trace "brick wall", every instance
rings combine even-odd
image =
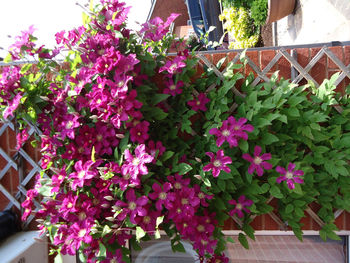
[[[175,24],[174,29],[178,26],[188,25],[187,24],[187,20],[189,20],[189,18],[186,3],[185,5],[185,0],[157,0],[153,12],[151,16],[151,20],[152,19],[156,17],[160,17],[163,21],[167,19],[170,15],[171,13],[175,13],[182,14],[175,20]]]

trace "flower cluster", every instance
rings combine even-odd
[[[312,199],[302,194],[313,184],[322,184],[318,181],[311,183],[307,172],[311,170],[306,160],[320,166],[319,155],[313,156],[306,145],[325,153],[330,149],[323,145],[317,147],[307,139],[303,145],[294,133],[310,134],[300,127],[290,136],[276,136],[274,130],[284,131],[295,126],[286,127],[290,106],[280,113],[275,113],[278,107],[269,105],[276,99],[267,100],[263,103],[255,101],[258,91],[242,86],[250,99],[239,98],[230,90],[235,88],[234,81],[240,77],[228,66],[223,78],[217,80],[210,68],[205,70],[199,79],[196,75],[197,58],[168,32],[168,28],[178,15],[173,13],[166,21],[156,18],[144,24],[138,35],[127,29],[125,21],[130,8],[118,0],[101,0],[86,25],[67,32],[63,31],[56,34],[57,49],[51,50],[35,46],[32,28],[22,34],[12,48],[10,57],[14,59],[27,57],[38,60],[37,69],[29,69],[29,65],[5,67],[0,76],[0,109],[4,120],[16,117],[19,121],[17,150],[22,147],[31,134],[25,123],[36,124],[42,132],[40,137],[42,158],[40,164],[43,171],[39,176],[34,190],[29,190],[23,205],[23,221],[32,214],[41,219],[39,229],[50,234],[54,252],[73,255],[79,251],[86,262],[130,262],[130,252],[126,247],[138,248],[137,242],[159,237],[161,229],[169,237],[174,251],[184,251],[180,240],[186,240],[192,244],[201,262],[228,262],[228,258],[223,254],[226,248],[226,239],[221,231],[231,216],[238,222],[237,227],[251,237],[250,224],[252,215],[270,213],[269,199],[272,195],[281,201],[280,212],[294,228],[300,226],[292,220],[296,215],[282,214],[291,207],[304,206]],[[269,91],[278,99],[287,93],[285,84],[282,91],[270,91],[268,84],[258,96],[266,98]],[[62,49],[70,50],[63,63],[54,59]],[[175,45],[182,47],[175,56],[166,56],[166,51]],[[33,211],[35,199],[42,198],[40,210]],[[290,140],[298,141],[298,147],[290,147]],[[294,198],[296,202],[287,206],[282,197],[288,202]],[[345,173],[342,168],[336,167],[339,174]],[[281,122],[274,126],[269,124],[275,120]],[[314,131],[322,128],[313,124]],[[343,144],[333,139],[332,144]],[[294,99],[300,103],[307,100]],[[258,114],[260,108],[266,111]],[[238,108],[231,107],[235,102]],[[208,88],[216,85],[217,89]]]

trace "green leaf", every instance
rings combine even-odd
[[[227,237],[227,242],[234,243],[235,243],[234,239],[231,237]]]
[[[291,117],[299,117],[300,115],[299,110],[297,108],[293,107],[294,108],[289,108],[287,112],[287,114]]]
[[[219,188],[222,192],[224,192],[226,187],[226,184],[224,180],[219,179],[217,183]]]
[[[156,223],[156,228],[158,228],[161,223],[162,225],[163,219],[164,221],[164,216],[159,216],[158,218],[157,216]]]
[[[168,94],[156,94],[152,96],[151,101],[151,105],[155,105],[165,100],[171,96]]]
[[[125,132],[124,138],[120,141],[119,146],[119,148],[121,151],[123,153],[125,149],[126,149],[129,142],[129,132],[127,132],[126,134]]]
[[[294,192],[300,195],[303,195],[303,192],[300,184],[296,183],[293,185],[295,186],[293,190],[293,192]]]
[[[119,157],[119,152],[117,146],[114,150],[114,159],[117,161]]]
[[[249,148],[249,145],[247,141],[245,140],[240,140],[238,144],[239,148],[243,151],[241,152],[248,152]]]
[[[244,224],[242,229],[247,235],[249,237],[253,240],[255,240],[255,236],[254,234],[255,230],[249,225],[248,224]]]
[[[146,233],[141,227],[137,226],[136,227],[136,239],[139,243],[142,237],[143,238],[146,234]]]
[[[283,195],[280,190],[276,185],[273,185],[270,190],[270,194],[275,197],[279,199],[283,198]]]
[[[255,126],[257,127],[255,128],[263,128],[263,127],[271,125],[271,122],[268,120],[264,118],[259,118]]]
[[[101,257],[105,258],[106,257],[106,253],[107,251],[105,246],[101,241],[99,244],[99,248],[98,255],[96,256]]]
[[[154,107],[149,113],[148,111],[149,115],[149,118],[157,120],[161,120],[165,119],[168,115],[168,113],[166,113],[161,109],[157,107]]]
[[[249,249],[249,245],[245,235],[241,233],[239,233],[238,239],[241,244],[244,248]]]
[[[285,209],[285,213],[288,214],[292,213],[294,209],[294,206],[292,204],[288,204]]]
[[[93,145],[91,153],[91,158],[92,162],[96,162],[95,155],[95,148]]]
[[[55,256],[54,261],[54,263],[63,263],[63,259],[61,254],[59,253]]]
[[[166,151],[161,157],[161,159],[163,162],[167,160],[173,156],[174,154],[174,152],[172,151]]]
[[[267,133],[264,133],[261,140],[265,145],[269,145],[275,142],[278,142],[279,141],[278,137],[270,133],[266,132]]]
[[[260,192],[258,193],[262,194],[266,193],[270,188],[270,185],[268,183],[264,183],[260,188]]]
[[[175,242],[177,243],[172,244],[172,248],[173,252],[179,252],[186,253],[186,251],[183,245],[180,241]]]
[[[185,163],[181,163],[172,171],[177,172],[179,172],[180,175],[183,175],[187,173],[192,170],[192,168],[189,164]]]

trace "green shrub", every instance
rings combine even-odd
[[[220,20],[224,22],[223,26],[234,40],[234,42],[230,43],[229,48],[233,48],[237,49],[254,47],[258,43],[260,31],[259,28],[255,27],[252,19],[249,13],[249,9],[241,7],[237,8],[232,7],[224,10],[223,9],[223,13],[219,16]]]
[[[252,2],[251,9],[251,17],[254,21],[254,23],[257,27],[258,26],[264,25],[266,20],[267,16],[268,5],[267,0],[255,0]]]

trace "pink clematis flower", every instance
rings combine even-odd
[[[166,83],[166,87],[163,92],[165,94],[169,94],[173,96],[175,96],[182,93],[182,91],[181,87],[185,86],[184,85],[183,81],[179,81],[175,84],[173,80],[171,79],[169,79]]]
[[[136,216],[146,216],[147,214],[147,210],[143,207],[148,204],[148,199],[146,196],[136,197],[134,189],[131,189],[126,192],[126,197],[127,203],[125,203],[121,201],[117,201],[115,205],[118,207],[124,207],[121,213],[120,212],[117,216],[118,220],[124,220],[128,214],[130,217],[130,222],[137,225]]]
[[[125,162],[122,166],[121,170],[123,175],[130,174],[131,177],[136,179],[139,174],[144,175],[148,173],[148,168],[147,170],[146,164],[152,162],[153,158],[152,156],[145,152],[145,146],[146,145],[142,144],[138,146],[137,146],[135,150],[135,152],[136,156],[133,156],[127,148],[124,153],[125,157]]]
[[[161,19],[162,18],[157,17],[143,24],[140,33],[144,33],[144,38],[147,39],[154,41],[158,41],[162,39],[166,34],[168,31],[168,29],[171,24],[180,14],[172,13],[165,22]]]
[[[237,202],[236,200],[232,200],[228,201],[229,204],[235,206],[234,209],[229,212],[229,215],[232,216],[235,214],[237,214],[237,216],[241,218],[244,216],[243,211],[247,212],[245,213],[250,213],[250,210],[245,207],[247,207],[251,206],[253,203],[253,201],[248,199],[243,195],[242,195],[238,198]]]
[[[83,163],[80,159],[79,161],[75,163],[74,168],[75,168],[75,172],[71,173],[69,176],[69,178],[73,179],[72,185],[71,186],[74,191],[76,190],[78,186],[81,187],[85,185],[90,185],[90,179],[91,179],[97,175],[97,170],[90,170],[90,169],[94,164],[95,163],[91,161],[87,161],[87,162],[83,164]]]
[[[19,150],[22,146],[27,140],[29,138],[28,129],[29,128],[26,128],[21,131],[21,132],[16,135],[17,142],[16,146],[16,150]]]
[[[171,183],[167,182],[163,184],[163,187],[156,183],[153,184],[152,188],[154,192],[150,193],[149,196],[152,200],[157,200],[155,205],[157,210],[161,211],[162,209],[162,204],[166,209],[170,209],[173,207],[172,203],[175,199],[175,197],[174,193],[169,192],[172,188]]]
[[[276,179],[277,183],[281,183],[282,181],[286,181],[289,189],[294,189],[295,187],[294,183],[299,183],[299,184],[304,182],[302,178],[298,177],[304,175],[304,173],[302,170],[298,170],[294,171],[295,167],[295,164],[291,163],[289,163],[287,172],[284,168],[283,168],[279,166],[276,167],[276,171],[282,175]]]
[[[248,169],[248,173],[251,174],[255,171],[257,172],[258,176],[262,176],[264,171],[263,170],[263,169],[267,170],[272,169],[272,165],[269,163],[264,161],[266,160],[270,160],[271,158],[271,154],[269,153],[265,153],[261,155],[261,147],[259,146],[255,146],[254,151],[254,157],[252,157],[248,154],[246,153],[242,155],[242,158],[250,162],[251,162],[251,164]]]
[[[203,110],[201,111],[205,111],[207,110],[206,105],[210,100],[208,99],[204,93],[199,93],[199,94],[197,98],[193,97],[193,100],[188,101],[187,103],[192,109],[192,110],[196,111]]]
[[[223,121],[223,123],[220,129],[216,128],[214,128],[210,129],[209,133],[218,137],[216,143],[219,148],[226,140],[229,143],[230,147],[237,147],[238,145],[238,140],[240,139],[247,140],[248,136],[246,132],[252,132],[254,129],[252,125],[248,124],[244,124],[248,120],[244,118],[240,118],[237,122],[234,117],[230,116],[227,120]]]
[[[181,72],[181,69],[187,66],[185,62],[186,58],[185,56],[178,56],[173,59],[173,60],[169,60],[165,63],[166,64],[159,69],[159,73],[166,71],[171,75]]]
[[[7,116],[13,116],[14,111],[16,110],[20,103],[21,97],[22,99],[22,95],[23,94],[19,93],[18,94],[17,93],[11,102],[10,102],[8,107],[5,110],[3,114],[3,118],[6,119],[9,117]]]
[[[214,177],[218,177],[221,171],[222,170],[228,173],[230,173],[231,169],[225,165],[227,164],[231,164],[232,162],[231,158],[227,156],[224,156],[224,154],[223,150],[219,150],[215,157],[214,153],[208,152],[206,152],[206,156],[207,154],[210,158],[210,163],[207,165],[203,167],[203,171],[208,171],[212,170],[212,173]]]

